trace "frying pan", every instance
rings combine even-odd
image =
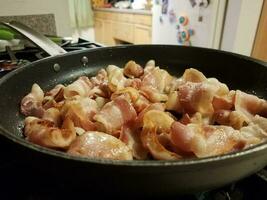
[[[68,83],[82,75],[93,76],[100,69],[112,64],[122,67],[128,60],[134,60],[143,66],[149,59],[154,59],[158,65],[165,69],[174,76],[181,76],[186,68],[193,67],[201,71],[208,77],[215,77],[228,85],[232,89],[240,89],[246,92],[255,94],[262,98],[267,98],[267,71],[266,64],[252,58],[218,50],[203,48],[168,45],[134,45],[130,46],[122,46],[97,48],[56,55],[51,57],[31,63],[8,74],[0,80],[0,129],[1,141],[6,145],[5,155],[15,158],[19,162],[29,166],[30,172],[20,172],[29,173],[38,180],[49,179],[51,183],[56,182],[63,182],[72,188],[76,187],[87,188],[90,194],[94,193],[139,195],[172,195],[192,193],[216,188],[241,179],[258,171],[267,165],[267,143],[263,143],[244,150],[223,155],[199,159],[192,159],[173,161],[121,161],[76,157],[54,150],[45,148],[31,143],[24,139],[22,133],[23,117],[19,112],[19,104],[23,96],[29,92],[33,83],[38,83],[44,90],[48,90],[60,83]]]

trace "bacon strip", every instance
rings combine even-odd
[[[227,95],[223,96],[214,96],[212,102],[213,108],[215,111],[218,110],[232,110],[234,106],[235,92],[235,91],[231,90],[233,91],[230,91]]]
[[[45,94],[45,96],[49,96],[53,97],[53,99],[57,102],[62,101],[64,98],[63,94],[65,86],[61,84],[56,85],[53,89],[52,89]]]
[[[86,98],[85,98],[80,97],[75,99],[69,100],[66,101],[61,111],[63,118],[67,117],[71,119],[74,123],[74,126],[82,128],[87,131],[92,130],[96,130],[96,125],[92,122],[93,118],[98,111],[98,106],[96,102],[88,97]]]
[[[242,139],[245,141],[247,147],[248,146],[249,146],[257,144],[263,142],[267,140],[267,119],[258,115],[257,115],[255,116],[254,116],[248,126],[242,127],[240,130]]]
[[[159,141],[158,139],[157,132],[168,132],[174,120],[168,115],[164,112],[155,110],[149,110],[144,116],[143,124],[144,122],[143,128],[141,134],[141,139],[143,144],[150,152],[155,159],[164,160],[176,160],[182,158],[179,155],[166,149]]]
[[[171,135],[170,133],[172,143],[176,146],[180,148],[183,151],[187,152],[191,152],[192,150],[191,145],[192,147],[192,141],[195,135],[195,133],[185,125],[184,125],[179,122],[174,122],[171,127]]]
[[[50,108],[45,111],[43,116],[42,119],[47,120],[53,122],[56,127],[60,127],[61,126],[62,120],[60,112],[57,108],[52,108],[54,107]]]
[[[119,160],[132,160],[132,154],[130,149],[123,142],[116,138],[112,136],[105,133],[99,132],[95,132],[89,131],[80,136],[79,135],[76,139],[71,145],[68,151],[69,154],[89,157],[92,158],[101,158]]]
[[[245,114],[248,118],[252,118],[254,115],[258,114],[262,116],[267,117],[267,103],[266,101],[255,96],[250,94],[248,94],[239,90],[236,91],[234,106],[235,105],[236,110],[241,112]]]
[[[108,79],[108,85],[111,91],[114,92],[117,90],[120,90],[124,88],[127,80],[124,76],[123,71],[124,70],[114,65],[110,65],[107,67]]]
[[[146,113],[151,110],[155,110],[162,111],[162,113],[165,109],[165,105],[161,103],[154,103],[152,104],[151,104],[144,109],[143,108],[142,112],[139,113],[135,122],[136,126],[138,127],[142,127],[143,125],[143,120],[145,113]]]
[[[145,160],[148,156],[148,151],[143,145],[140,137],[140,133],[139,129],[134,125],[132,124],[130,125],[124,125],[122,128],[122,130],[119,139],[125,143],[131,150],[134,158],[140,160]]]
[[[32,87],[31,92],[28,94],[22,99],[20,107],[21,113],[25,115],[25,116],[29,116],[42,117],[44,110],[42,106],[42,102],[44,97],[44,95],[43,91],[38,84],[34,83]]]
[[[170,93],[168,97],[168,99],[166,103],[166,109],[168,110],[175,111],[179,113],[182,113],[183,109],[181,105],[178,91],[174,91]]]
[[[119,96],[110,102],[105,104],[103,108],[94,116],[94,120],[96,121],[98,126],[98,130],[100,130],[107,133],[118,136],[120,132],[123,125],[135,120],[137,116],[136,112],[134,108],[123,96]]]
[[[194,113],[196,114],[191,115],[187,114],[188,113],[183,114],[182,118],[178,121],[181,123],[185,125],[192,123],[197,124],[201,124],[206,125],[211,124],[212,118],[208,115],[205,116],[198,112]]]
[[[155,159],[162,160],[177,160],[181,158],[182,157],[173,152],[169,151],[160,143],[156,134],[157,130],[156,128],[150,128],[144,127],[142,131],[142,136],[141,134],[142,141],[144,146],[149,149],[150,152]]]
[[[117,97],[121,95],[123,95],[131,102],[135,109],[137,113],[141,112],[143,109],[147,107],[150,103],[138,90],[132,87],[127,87],[125,88],[117,91],[112,94],[111,99],[115,99]]]
[[[145,96],[152,102],[160,102],[164,101],[164,102],[168,100],[168,96],[167,93],[170,87],[173,77],[165,70],[161,69],[158,67],[150,67],[149,70],[145,68],[145,72],[143,78],[142,76],[142,80],[141,87],[140,88]]]
[[[90,78],[90,80],[94,87],[97,86],[98,86],[107,82],[108,80],[108,75],[105,69],[100,69],[97,74],[96,76]]]
[[[240,132],[233,129],[233,128],[226,126],[219,126],[192,124],[184,125],[178,122],[173,122],[171,129],[171,140],[174,145],[182,150],[186,152],[192,152],[198,157],[204,157],[222,154],[236,150],[236,149],[244,146],[244,142],[240,139]]]
[[[61,104],[57,102],[59,102],[64,100],[64,89],[66,87],[60,84],[58,85],[56,85],[55,88],[51,89],[50,91],[46,93],[44,98],[42,102],[43,106],[44,109],[48,109],[52,107],[60,107],[61,105]]]
[[[144,71],[142,67],[133,61],[129,61],[124,67],[123,74],[124,72],[124,75],[130,78],[138,78],[143,75]]]
[[[143,86],[140,88],[142,92],[142,96],[143,95],[150,101],[154,103],[159,102],[166,102],[168,100],[168,96],[167,94],[163,94],[159,92],[154,88],[149,86]]]
[[[183,107],[184,113],[188,113],[193,114],[191,113],[199,112],[203,114],[212,114],[214,111],[213,104],[213,100],[215,96],[220,96],[227,95],[229,92],[227,86],[219,82],[215,79],[208,79],[204,82],[199,83],[187,82],[179,87],[178,92],[179,99],[182,109]]]
[[[233,127],[233,128],[238,130],[249,123],[250,121],[251,120],[242,113],[243,112],[237,111],[223,110],[219,110],[214,113],[213,118],[214,121],[221,125],[224,125]]]
[[[184,113],[187,113],[192,114],[196,112],[200,112],[206,114],[208,114],[213,113],[212,100],[214,96],[214,89],[206,84],[202,83],[198,83],[188,82],[185,84],[180,86],[178,91],[179,101]]]
[[[42,120],[35,117],[27,117],[25,120],[25,128],[24,132],[26,136],[26,139],[34,143],[45,147],[54,148],[60,148],[65,149],[69,147],[69,146],[76,137],[76,135],[73,122],[68,118],[65,118],[61,129],[59,128],[54,127],[54,123],[50,121],[46,120]]]
[[[65,88],[64,89],[64,95],[65,99],[68,99],[78,95],[79,96],[84,97],[88,97],[89,95],[89,93],[93,86],[88,77],[84,76],[82,76],[77,79],[77,80],[70,84]]]
[[[90,78],[91,83],[93,84],[93,88],[91,90],[88,95],[91,97],[95,97],[93,98],[100,96],[105,98],[109,98],[111,94],[111,91],[108,85],[108,75],[105,69],[101,69],[97,74],[95,77]]]
[[[147,73],[142,79],[142,86],[149,86],[156,89],[157,90],[161,93],[163,93],[168,85],[172,80],[173,79],[171,75],[166,71],[162,69],[158,68],[160,67],[156,67],[152,69],[151,72]]]
[[[182,79],[186,82],[192,82],[197,83],[205,81],[207,79],[202,72],[199,71],[193,68],[188,68],[190,69],[186,69],[182,77]]]

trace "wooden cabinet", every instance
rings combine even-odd
[[[101,20],[96,18],[95,21],[95,40],[100,43],[104,43],[104,24],[103,20]]]
[[[146,26],[139,25],[135,25],[134,32],[134,44],[147,44],[151,43],[151,28],[149,28]]]
[[[112,22],[110,21],[106,21],[106,19],[103,23],[103,44],[110,46],[115,45],[114,38],[113,40],[112,33]]]
[[[152,19],[151,15],[138,14],[134,13],[122,13],[118,12],[100,11],[95,10],[95,37],[96,41],[105,45],[112,45],[128,43],[137,44],[151,44],[151,33]]]
[[[134,17],[134,23],[136,24],[145,25],[151,28],[152,24],[152,21],[151,16],[145,15],[139,15],[135,14]]]
[[[130,23],[126,23],[118,22],[113,24],[113,38],[116,40],[121,40],[123,42],[134,43],[134,25]]]

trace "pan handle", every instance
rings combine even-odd
[[[59,55],[62,54],[67,53],[65,50],[49,39],[40,33],[25,25],[21,23],[14,21],[12,21],[8,23],[2,22],[0,22],[0,24],[2,24],[8,27],[22,35],[27,39],[33,43],[44,51],[51,56]]]

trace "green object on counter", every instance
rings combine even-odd
[[[23,37],[18,33],[15,31],[14,31],[8,27],[4,26],[5,25],[0,25],[0,40],[8,40],[17,39],[21,39],[25,38]],[[63,42],[63,38],[58,36],[50,35],[44,35],[54,42],[58,44],[61,44]]]
[[[62,44],[62,42],[63,38],[61,37],[54,36],[44,35],[47,37],[51,40],[57,44]]]
[[[14,34],[8,30],[0,29],[0,40],[10,40],[14,39]]]
[[[17,33],[8,27],[3,25],[0,25],[0,40],[8,40],[17,39]]]
[[[16,34],[16,31],[15,31],[4,25],[1,25],[0,23],[0,30],[6,30],[10,32],[11,33]]]

